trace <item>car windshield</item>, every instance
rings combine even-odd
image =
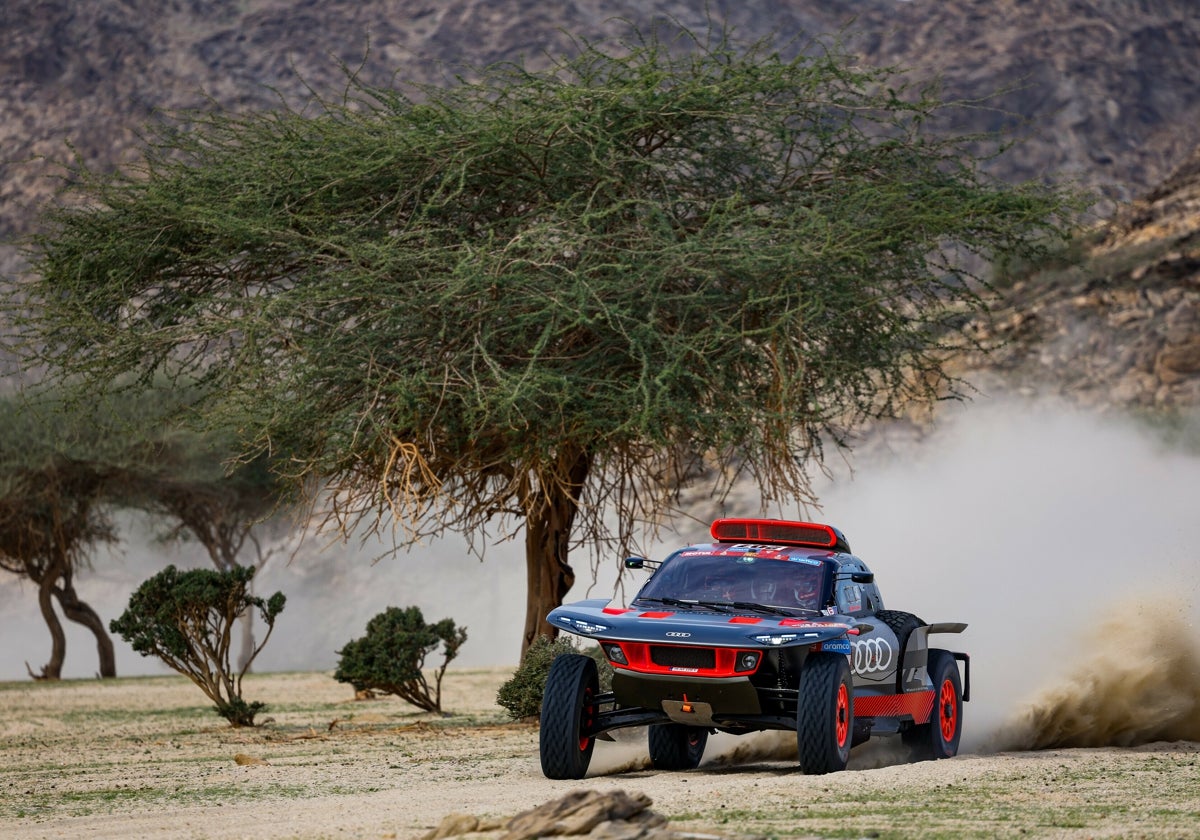
[[[635,600],[642,600],[755,604],[783,609],[817,611],[822,605],[825,588],[825,564],[814,560],[791,558],[766,558],[722,551],[683,550],[668,558],[638,594]]]

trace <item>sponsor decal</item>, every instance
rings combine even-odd
[[[852,668],[855,673],[863,674],[883,672],[890,668],[895,660],[895,651],[886,639],[875,637],[865,639],[855,640],[852,644]]]
[[[668,637],[679,638],[687,638],[693,635],[689,632],[671,631],[664,634]]]
[[[840,622],[812,621],[801,619],[784,619],[779,622],[780,627],[793,627],[805,629],[822,629],[835,628],[844,630],[848,630],[852,629],[850,625]]]
[[[819,651],[828,652],[846,655],[851,655],[852,651],[851,643],[845,639],[838,639],[821,643],[815,646]]]
[[[698,673],[700,669],[698,668],[672,666],[670,669],[671,672]]]

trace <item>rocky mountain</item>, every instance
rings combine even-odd
[[[1060,269],[1017,282],[998,303],[999,325],[978,324],[980,340],[1003,345],[990,359],[963,352],[962,370],[1014,378],[1026,389],[1056,390],[1088,401],[1150,407],[1200,402],[1200,316],[1197,309],[1197,149],[1200,134],[1200,20],[1194,0],[712,0],[704,4],[664,0],[221,0],[5,0],[0,12],[0,241],[29,232],[73,149],[92,165],[114,166],[137,158],[139,129],[157,109],[270,107],[280,97],[301,104],[315,91],[335,96],[344,82],[344,65],[376,85],[398,78],[437,83],[467,66],[520,58],[535,67],[571,47],[571,37],[603,40],[680,24],[702,34],[711,20],[728,24],[743,41],[769,36],[803,46],[814,37],[838,35],[867,62],[911,68],[914,79],[941,79],[945,97],[983,103],[957,112],[954,131],[1009,129],[1023,141],[993,164],[1002,178],[1070,179],[1098,193],[1097,214],[1112,219]],[[14,248],[0,249],[0,275],[20,270]]]
[[[1093,407],[1177,412],[1200,403],[1200,152],[1198,148],[1164,182],[1134,202],[1120,207],[1112,219],[1099,226],[1061,263],[1037,272],[1002,290],[991,321],[975,323],[975,335],[990,353],[964,352],[958,361],[960,372],[986,387],[1015,388],[1027,394],[1052,395]]]

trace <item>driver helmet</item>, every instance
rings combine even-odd
[[[809,609],[818,609],[819,587],[819,575],[811,572],[806,571],[793,579],[791,590],[796,605]]]

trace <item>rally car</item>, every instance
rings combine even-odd
[[[627,607],[597,598],[553,609],[548,620],[561,630],[596,641],[613,668],[612,691],[600,692],[596,659],[582,653],[557,656],[547,676],[540,719],[539,751],[543,774],[556,780],[584,777],[597,739],[612,740],[612,730],[647,725],[651,766],[665,770],[686,770],[699,765],[710,733],[742,734],[762,730],[795,730],[801,771],[814,775],[845,769],[851,748],[875,735],[899,735],[917,760],[955,756],[961,736],[962,703],[970,698],[969,656],[928,645],[931,634],[961,633],[965,623],[926,623],[912,614],[885,609],[871,570],[851,552],[844,534],[830,525],[767,519],[719,519],[711,525],[712,542],[687,546],[658,563],[634,556],[624,561],[627,568],[652,570],[652,575]]]

